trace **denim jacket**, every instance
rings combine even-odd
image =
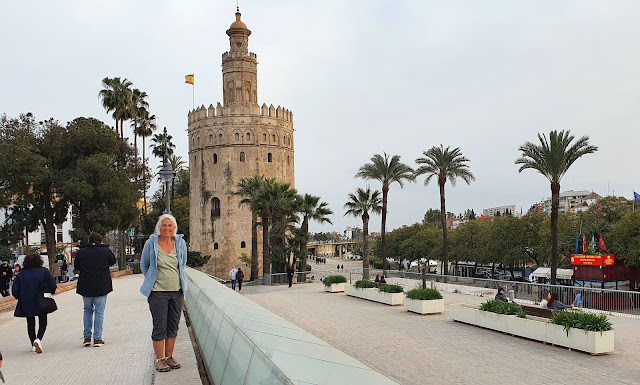
[[[159,234],[152,234],[145,244],[143,250],[140,265],[144,278],[143,283],[139,291],[147,297],[151,294],[154,285],[157,279],[158,272],[157,261],[158,240]],[[187,259],[187,247],[182,234],[175,235],[175,247],[177,256],[179,263],[179,269],[180,287],[184,295],[188,290],[185,270]]]

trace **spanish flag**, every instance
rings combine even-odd
[[[185,76],[185,83],[189,84],[194,85],[194,74],[190,74]]]

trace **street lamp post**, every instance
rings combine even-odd
[[[163,165],[159,172],[158,172],[161,178],[165,185],[165,190],[166,206],[164,214],[171,214],[170,207],[169,182],[175,177],[175,172],[172,167],[168,160],[169,154],[168,155],[167,134],[167,130],[165,126],[164,130],[165,142],[165,155],[163,161]]]

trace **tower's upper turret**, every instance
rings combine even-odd
[[[244,22],[241,21],[241,15],[239,9],[235,14],[236,19],[225,33],[229,36],[230,46],[230,51],[223,54],[222,59],[223,83],[223,89],[225,112],[232,114],[258,113],[257,100],[257,59],[255,54],[248,51],[248,39],[251,33]],[[227,109],[228,106],[232,108]]]

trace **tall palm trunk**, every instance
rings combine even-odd
[[[363,279],[369,279],[369,272],[370,268],[369,263],[369,231],[368,227],[369,223],[369,216],[367,212],[362,215],[363,225]]]
[[[270,277],[266,278],[271,274],[270,267],[270,261],[269,238],[269,221],[268,217],[264,216],[261,218],[262,224],[263,251],[263,280],[270,283]]]
[[[307,269],[306,270],[307,252],[307,239],[300,243],[300,263],[299,272],[306,273]],[[303,220],[301,228],[305,237],[308,233],[309,220],[306,216]],[[303,282],[306,282],[306,275],[302,275]]]
[[[447,230],[446,221],[445,198],[445,184],[446,180],[444,181],[439,181],[441,210],[441,218],[443,230],[443,254],[444,259],[443,264],[443,274],[447,276],[449,272],[448,267],[448,253]]]
[[[56,235],[54,222],[53,218],[54,216],[54,212],[53,208],[50,203],[46,203],[44,208],[45,214],[45,219],[44,223],[46,248],[49,262],[49,270],[53,272],[52,267],[54,263],[57,263],[56,258],[56,240],[55,235]]]
[[[386,228],[387,206],[387,199],[389,187],[383,185],[382,191],[383,195],[382,215],[381,226],[381,254],[383,265],[383,270],[387,270],[388,266],[386,248]]]
[[[557,243],[558,221],[559,196],[560,190],[560,184],[557,182],[552,182],[551,185],[552,200],[551,205],[551,273],[551,284],[556,284],[556,277],[558,261],[558,247]]]
[[[119,131],[119,129],[118,118],[115,118],[115,129],[116,135]]]
[[[250,279],[252,281],[258,278],[258,252],[257,221],[257,217],[256,213],[252,212],[252,229],[251,252],[251,261],[252,259]]]
[[[121,139],[124,139],[123,128],[123,118],[121,118],[120,121],[120,127]]]
[[[145,136],[142,136],[143,146],[142,150],[143,164],[143,191],[144,211],[145,216],[147,212],[146,186],[146,153],[145,151],[146,147],[145,140]]]

